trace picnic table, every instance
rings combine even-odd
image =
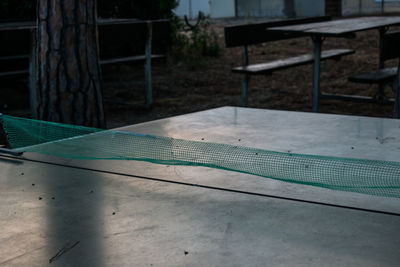
[[[314,59],[313,68],[313,111],[318,113],[319,102],[319,98],[324,95],[320,91],[320,73],[321,51],[323,41],[328,37],[340,37],[340,38],[353,36],[357,32],[375,29],[378,29],[380,34],[380,43],[382,42],[383,36],[389,26],[400,25],[400,16],[387,17],[373,16],[371,17],[362,17],[346,19],[342,19],[315,23],[311,23],[269,28],[269,30],[283,32],[290,34],[297,33],[312,37]],[[382,68],[383,64],[380,62],[378,67]]]
[[[257,45],[276,41],[304,37],[300,34],[292,34],[277,32],[271,32],[268,28],[283,26],[322,22],[331,20],[331,17],[325,16],[321,17],[300,18],[292,19],[288,19],[252,24],[245,24],[226,27],[224,28],[226,47],[233,47],[242,46],[242,65],[237,67],[232,68],[232,72],[242,74],[242,106],[247,106],[248,98],[248,87],[250,75],[269,75],[276,71],[313,63],[313,55],[310,53],[298,55],[286,58],[281,58],[260,63],[250,63],[249,50],[249,45]],[[330,49],[321,52],[321,61],[330,59],[339,60],[341,57],[352,54],[356,51],[349,49]]]

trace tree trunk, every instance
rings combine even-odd
[[[96,0],[38,0],[37,58],[35,98],[35,112],[37,119],[104,128],[105,123],[100,82],[101,77],[98,53],[97,30]]]

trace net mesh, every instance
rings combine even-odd
[[[214,143],[193,141],[148,135],[137,134],[112,130],[105,130],[19,118],[3,115],[0,120],[6,133],[9,144],[17,152],[33,152],[74,159],[86,159],[133,160],[144,161],[159,164],[197,166],[209,167],[245,173],[287,182],[316,186],[335,190],[355,192],[379,196],[400,198],[400,163],[394,162],[319,156],[277,152],[253,148]]]

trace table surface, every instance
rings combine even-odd
[[[72,160],[27,153],[22,158],[0,157],[0,219],[0,266],[45,266],[51,261],[54,266],[299,266],[397,266],[400,261],[400,217],[271,198],[265,195],[271,195],[400,213],[400,200],[343,192],[287,183],[234,172],[200,167],[157,165],[143,162],[107,160]],[[400,120],[229,107],[224,107],[125,127],[119,130],[191,140],[232,144],[285,152],[338,156],[369,159],[400,161]]]
[[[303,24],[286,26],[269,28],[268,30],[273,30],[289,32],[298,32],[310,35],[335,36],[345,36],[345,35],[361,31],[369,30],[378,28],[391,26],[400,24],[400,16],[392,17],[385,17],[373,16],[371,17],[364,17],[345,19],[341,19],[328,21],[324,22]]]

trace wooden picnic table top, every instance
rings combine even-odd
[[[98,20],[97,20],[99,25],[110,25],[125,24],[142,23],[153,22],[151,23],[162,22],[166,22],[170,21],[167,19],[163,19],[147,20],[135,19],[129,18],[98,18]]]
[[[268,28],[268,30],[278,31],[283,32],[291,32],[302,33],[306,35],[323,36],[329,36],[336,37],[345,36],[349,34],[361,31],[396,25],[400,24],[400,16],[382,17],[384,16],[372,16],[368,17],[364,17],[352,18],[341,19],[323,22],[302,24]]]
[[[128,24],[138,23],[155,22],[159,22],[168,21],[167,19],[147,20],[143,20],[131,18],[98,18],[98,25],[107,25]],[[36,26],[36,21],[20,21],[16,22],[10,22],[0,23],[0,31],[21,30],[32,30],[36,29],[37,25]]]

